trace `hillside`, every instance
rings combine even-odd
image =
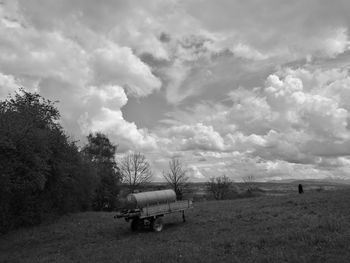
[[[350,190],[339,190],[307,193],[303,195],[268,196],[224,201],[215,201],[195,203],[195,208],[187,213],[187,223],[182,223],[181,214],[165,217],[166,226],[162,233],[144,232],[134,233],[129,230],[129,226],[125,221],[113,219],[114,213],[97,213],[93,212],[73,214],[63,217],[56,222],[27,229],[22,229],[0,237],[0,262],[347,262],[350,257]]]

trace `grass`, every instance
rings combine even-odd
[[[129,226],[125,221],[113,219],[114,213],[103,212],[99,213],[92,212],[67,215],[53,223],[27,229],[21,229],[0,237],[0,262],[349,262],[350,254],[350,190],[329,191],[306,193],[302,195],[270,196],[223,201],[214,201],[195,203],[195,208],[187,213],[187,222],[182,224],[181,213],[164,217],[166,224],[163,232],[157,233],[146,231],[134,233],[129,230]]]

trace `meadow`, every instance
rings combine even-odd
[[[164,217],[165,225],[163,232],[157,233],[146,230],[132,233],[127,222],[113,218],[115,212],[92,212],[69,214],[53,222],[48,222],[36,227],[20,229],[0,237],[0,262],[193,262],[349,262],[350,254],[350,190],[345,188],[334,191],[307,191],[303,194],[292,193],[285,195],[269,195],[231,200],[195,202],[193,209],[186,213],[187,222],[183,223],[180,213]]]

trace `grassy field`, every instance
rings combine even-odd
[[[125,221],[113,219],[114,213],[103,212],[99,213],[91,212],[67,215],[53,223],[27,229],[21,229],[0,237],[0,262],[349,262],[350,256],[350,190],[309,192],[302,195],[293,194],[282,196],[269,196],[223,201],[212,201],[195,203],[195,208],[187,213],[187,223],[182,223],[181,214],[164,217],[165,225],[163,232],[157,233],[146,231],[134,233],[129,230],[129,226]]]

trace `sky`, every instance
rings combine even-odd
[[[244,176],[251,175],[258,181],[292,179],[321,179],[350,180],[350,15],[350,0],[300,0],[293,1],[279,0],[216,0],[107,0],[103,1],[85,0],[1,0],[0,5],[0,99],[4,99],[21,87],[55,101],[61,113],[61,123],[68,135],[83,145],[89,132],[103,132],[118,146],[117,159],[130,152],[142,152],[152,165],[155,181],[160,181],[162,172],[167,169],[170,158],[179,157],[186,169],[192,182],[206,181],[210,177],[225,174],[235,181],[241,181]]]

